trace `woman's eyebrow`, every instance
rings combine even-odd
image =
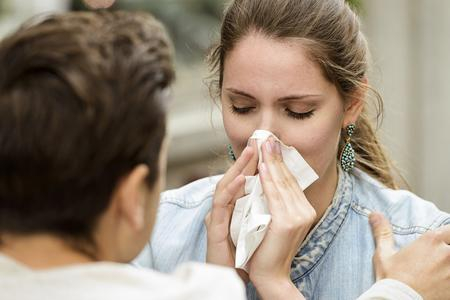
[[[278,99],[278,101],[282,102],[294,100],[301,100],[313,98],[320,98],[324,96],[320,94],[294,94],[292,95],[286,96]]]
[[[247,93],[234,88],[226,88],[226,90],[234,94],[240,95],[250,99],[256,100],[256,97],[253,96]]]
[[[291,95],[285,96],[278,99],[278,101],[283,102],[295,100],[300,100],[312,98],[319,98],[324,96],[321,94],[293,94]],[[256,97],[246,92],[233,88],[226,88],[226,91],[230,92],[234,94],[239,95],[256,101]]]

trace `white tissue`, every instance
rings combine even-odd
[[[232,240],[236,248],[236,252],[235,267],[247,270],[246,266],[251,257],[263,239],[271,219],[262,188],[259,175],[246,177],[245,190],[245,196],[237,200],[235,206],[230,226],[230,232]],[[262,159],[261,148],[262,144],[271,136],[280,142],[283,159],[286,165],[296,179],[300,187],[304,190],[319,178],[314,171],[307,163],[295,148],[284,145],[273,133],[263,130],[256,130],[249,139],[256,139],[258,147],[258,156],[260,160]]]

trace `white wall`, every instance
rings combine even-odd
[[[384,97],[386,114],[382,130],[383,139],[393,157],[404,172],[414,192],[425,198],[434,202],[443,210],[450,211],[450,196],[448,191],[450,180],[450,1],[442,0],[365,0],[364,5],[364,29],[368,37],[373,56],[374,64],[371,80]]]
[[[24,21],[36,14],[41,13],[52,11],[62,11],[67,10],[70,2],[70,0],[41,0],[37,1],[29,0],[0,0],[2,7],[7,10],[0,20],[0,37],[1,37],[15,29],[18,26]]]

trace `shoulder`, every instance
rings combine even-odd
[[[419,197],[409,191],[403,190],[395,190],[388,188],[367,174],[359,170],[352,171],[353,183],[353,190],[352,209],[357,213],[363,216],[367,217],[371,212],[376,211],[383,213],[390,221],[393,226],[394,232],[399,234],[422,233],[426,231],[440,226],[445,223],[450,222],[450,215],[438,209],[434,204]]]
[[[154,295],[166,296],[170,294],[177,297],[173,299],[199,298],[204,299],[245,299],[245,290],[242,282],[236,273],[231,269],[223,267],[205,264],[191,262],[182,264],[177,267],[173,273],[165,274],[153,270],[131,267],[133,266],[122,266],[120,272],[116,270],[116,274],[121,274],[124,282],[129,283],[134,287],[140,287],[141,291],[147,290],[147,295]]]
[[[209,295],[213,299],[246,299],[244,283],[233,269],[224,267],[200,263],[186,263],[177,268],[173,275],[174,276],[194,287],[198,292],[197,296],[203,298],[204,295]]]
[[[203,178],[183,186],[179,188],[166,191],[161,194],[160,205],[175,205],[181,208],[188,209],[197,207],[203,203],[206,200],[212,197],[214,193],[216,185],[223,175],[214,176]]]

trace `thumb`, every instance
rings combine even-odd
[[[204,223],[207,228],[210,226],[211,220],[211,212],[208,212],[204,220]]]
[[[376,248],[374,253],[373,260],[375,276],[377,281],[383,279],[385,276],[385,265],[390,256],[392,256],[395,252],[395,244],[391,225],[389,222],[382,214],[373,212],[369,217],[369,221],[371,226]]]
[[[376,248],[375,251],[380,258],[392,256],[396,252],[395,248],[394,235],[393,237],[392,227],[389,221],[380,213],[375,212],[370,214],[369,221],[371,226]]]

